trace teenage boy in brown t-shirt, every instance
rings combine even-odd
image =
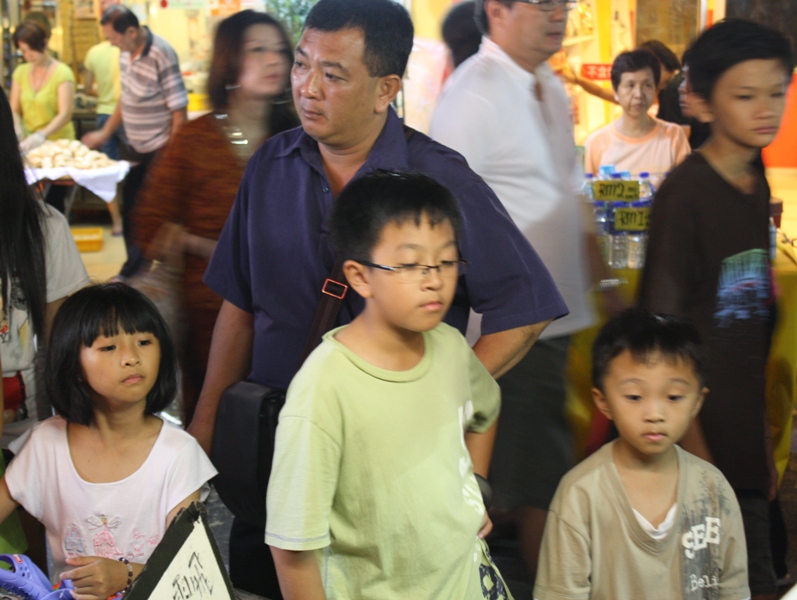
[[[775,30],[744,20],[724,20],[703,33],[689,50],[690,105],[697,118],[711,126],[711,135],[702,147],[679,166],[659,189],[654,204],[648,252],[640,292],[641,307],[687,318],[698,328],[707,348],[707,385],[712,391],[700,415],[684,435],[682,447],[716,465],[728,479],[742,507],[748,549],[750,586],[754,598],[774,598],[777,591],[769,543],[768,500],[774,497],[776,481],[765,415],[765,370],[774,318],[769,253],[769,189],[762,170],[753,164],[761,150],[776,136],[785,105],[785,90],[794,65],[789,42]]]

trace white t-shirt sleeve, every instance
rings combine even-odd
[[[200,500],[204,501],[209,493],[208,481],[216,475],[217,471],[203,450],[192,436],[182,431],[177,432],[188,438],[176,454],[169,469],[166,482],[167,490],[167,514],[188,496],[200,489]],[[162,427],[173,427],[165,422]]]
[[[46,287],[47,291],[46,302],[50,303],[65,297],[86,286],[90,281],[65,217],[50,206],[45,206],[46,216],[44,228],[45,240]]]
[[[43,495],[47,483],[44,479],[49,471],[46,467],[47,456],[45,451],[48,444],[47,436],[39,429],[43,426],[50,431],[48,420],[33,427],[27,442],[19,452],[9,464],[4,477],[11,496],[16,502],[22,505],[29,514],[41,521],[43,517]],[[49,442],[57,445],[57,440],[51,438]]]

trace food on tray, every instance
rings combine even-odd
[[[79,141],[62,139],[53,141],[48,141],[27,153],[26,158],[27,162],[32,168],[74,167],[80,169],[94,169],[111,166],[117,162],[112,160],[104,153],[90,149]]]

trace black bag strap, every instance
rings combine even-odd
[[[323,335],[333,327],[348,289],[343,273],[343,267],[341,259],[337,259],[329,276],[325,281],[322,287],[321,299],[302,354],[300,366],[306,359],[321,342]],[[402,125],[407,143],[417,131],[406,125]]]
[[[322,293],[320,302],[303,351],[300,365],[304,362],[309,355],[320,343],[324,334],[331,329],[335,322],[348,289],[343,273],[342,261],[337,259],[329,276],[325,281],[321,289]]]

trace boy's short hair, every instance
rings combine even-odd
[[[593,386],[603,391],[604,378],[608,372],[611,361],[625,351],[629,351],[634,360],[641,363],[646,362],[655,354],[668,361],[683,361],[692,366],[701,384],[705,383],[705,376],[701,338],[696,328],[685,320],[669,315],[658,314],[640,309],[632,308],[625,311],[619,316],[611,320],[602,327],[593,345],[592,360],[592,374]]]
[[[655,55],[660,64],[667,70],[673,73],[681,68],[681,63],[675,53],[660,40],[649,40],[639,45],[639,49],[647,50]]]
[[[85,287],[66,299],[53,320],[44,378],[46,393],[55,411],[70,422],[89,425],[93,418],[93,401],[86,384],[83,380],[80,355],[82,347],[89,347],[100,335],[109,336],[116,335],[120,327],[125,333],[150,332],[158,339],[160,347],[160,360],[157,381],[147,396],[145,414],[153,414],[164,410],[177,394],[177,360],[168,327],[154,304],[141,292],[123,283],[106,283]]]
[[[341,193],[335,202],[330,219],[330,235],[338,257],[342,260],[370,260],[373,249],[379,242],[383,229],[390,223],[402,223],[410,220],[419,226],[423,217],[427,217],[432,227],[447,221],[451,224],[458,238],[461,225],[461,216],[456,199],[446,187],[429,176],[420,173],[383,170],[376,170],[350,183]]]
[[[661,69],[659,61],[654,54],[650,51],[644,49],[622,52],[616,57],[612,65],[611,72],[611,80],[613,89],[617,91],[624,73],[632,73],[640,71],[646,68],[651,69],[655,84],[658,87],[661,77]]]
[[[794,67],[794,58],[791,45],[787,38],[775,30],[760,24],[742,19],[726,19],[717,23],[705,31],[693,42],[688,51],[689,82],[693,91],[708,101],[717,82],[725,72],[740,63],[750,60],[765,59],[773,59],[781,61],[786,75],[790,77]]]
[[[414,28],[410,15],[400,3],[394,0],[320,0],[309,12],[304,24],[303,30],[312,29],[325,32],[335,32],[352,28],[362,30],[364,37],[364,61],[371,77],[382,77],[394,74],[403,77],[413,44]]]

